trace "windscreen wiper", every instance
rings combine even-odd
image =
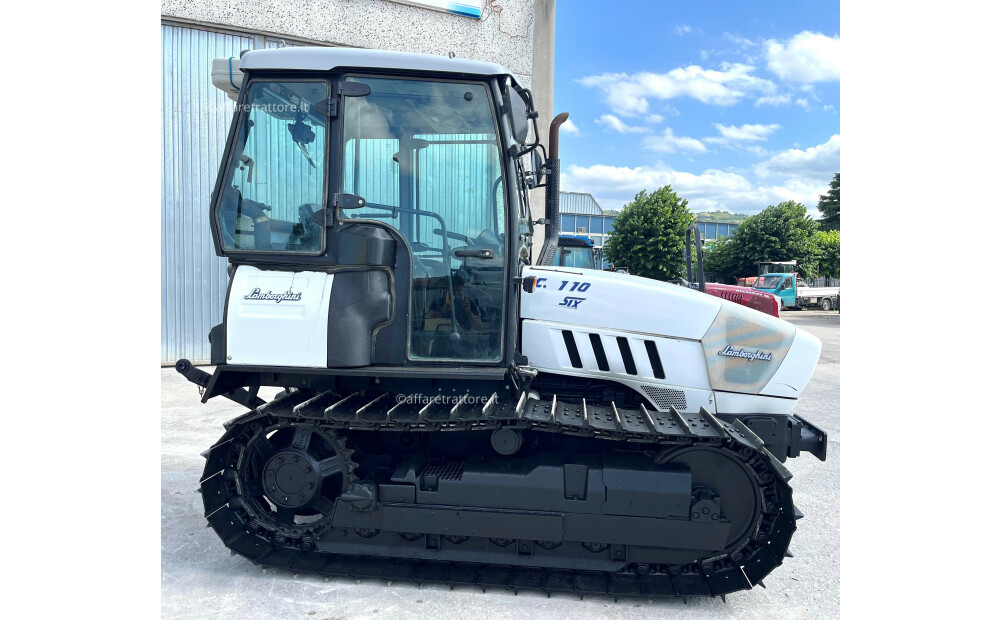
[[[304,145],[299,142],[295,142],[301,152],[306,159],[313,168],[316,168],[316,166]]]
[[[315,133],[307,124],[302,121],[302,115],[300,114],[296,121],[287,125],[289,131],[294,142],[312,167],[317,168],[308,152],[305,145],[312,143],[315,139]]]

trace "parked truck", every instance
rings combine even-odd
[[[839,287],[809,287],[799,278],[795,272],[790,273],[770,273],[759,276],[754,285],[754,289],[772,294],[777,297],[781,309],[788,308],[795,308],[818,307],[825,311],[834,309],[839,298]]]

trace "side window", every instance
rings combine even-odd
[[[240,131],[217,209],[218,222],[224,248],[229,250],[318,253],[322,251],[325,241],[322,226],[312,221],[312,214],[323,209],[327,144],[326,117],[315,113],[313,105],[328,95],[328,84],[324,81],[287,82],[283,81],[255,81],[250,84]]]

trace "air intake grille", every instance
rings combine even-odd
[[[464,469],[465,461],[440,464],[427,464],[420,473],[420,477],[431,476],[436,476],[442,480],[453,480],[457,481],[461,480]]]
[[[685,394],[683,391],[644,385],[640,387],[658,408],[664,409],[673,406],[680,411],[686,410],[687,406]]]

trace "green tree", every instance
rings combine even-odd
[[[728,236],[706,243],[704,250],[705,273],[708,281],[720,281],[724,283],[733,283],[739,277],[736,253],[736,246],[733,242],[733,236]]]
[[[820,199],[817,205],[818,210],[824,215],[819,223],[820,230],[840,230],[840,211],[839,202],[840,174],[838,171],[829,185],[830,189]]]
[[[814,242],[818,276],[826,276],[840,279],[840,230],[823,231],[821,230],[814,235]]]
[[[817,260],[816,243],[814,238],[818,224],[808,216],[804,206],[791,200],[766,207],[761,213],[749,217],[739,225],[731,236],[706,247],[706,272],[711,272],[724,283],[734,283],[737,278],[757,276],[757,263],[764,261],[780,261],[797,260],[799,272],[804,276],[816,276]]]
[[[687,200],[680,198],[668,184],[649,194],[644,190],[637,194],[632,202],[625,205],[615,220],[613,232],[604,245],[605,254],[616,267],[627,267],[633,274],[660,280],[680,278],[685,271],[683,252],[686,228],[696,221],[688,208]]]

